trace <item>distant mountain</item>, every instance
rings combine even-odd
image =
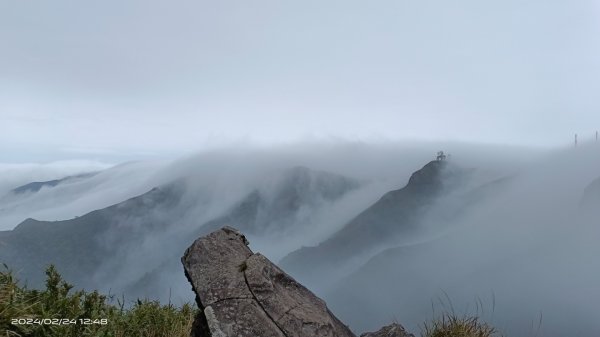
[[[332,270],[339,270],[341,266],[351,263],[352,259],[371,253],[377,248],[398,245],[418,231],[421,218],[438,198],[445,193],[460,185],[468,174],[470,170],[461,169],[445,161],[431,161],[422,168],[412,174],[406,186],[400,189],[388,192],[377,201],[345,225],[341,230],[325,241],[314,247],[304,247],[288,255],[281,261],[281,265],[293,274],[308,275],[321,275]]]
[[[280,231],[296,225],[311,221],[312,211],[323,206],[324,202],[333,202],[353,190],[357,189],[360,185],[358,181],[340,175],[327,172],[311,170],[305,167],[295,167],[284,171],[282,175],[272,182],[272,186],[269,190],[259,188],[250,193],[238,203],[226,214],[202,226],[202,230],[205,234],[227,225],[249,234],[261,235],[274,231]]]
[[[189,223],[194,217],[190,212],[203,212],[204,191],[190,191],[185,180],[155,188],[148,192],[120,203],[72,219],[59,221],[42,221],[27,219],[11,231],[0,232],[0,262],[4,262],[19,271],[18,277],[34,285],[40,285],[43,279],[43,270],[49,264],[55,264],[66,278],[85,288],[101,287],[114,280],[119,280],[119,285],[143,293],[147,290],[139,287],[161,287],[159,274],[170,268],[180,268],[178,258],[192,237],[209,232],[226,224],[262,236],[312,223],[311,215],[360,186],[357,181],[337,174],[311,170],[303,166],[274,173],[222,214],[207,222],[196,224]],[[131,264],[143,264],[145,268],[132,268]]]
[[[565,278],[582,278],[577,284],[587,284],[582,289],[588,289],[597,283],[598,275],[590,265],[595,264],[594,241],[598,236],[597,220],[600,203],[600,177],[588,184],[584,191],[581,204],[583,210],[581,219],[572,218],[558,234],[551,235],[544,233],[547,237],[534,243],[525,237],[529,235],[523,225],[540,226],[533,223],[505,223],[513,219],[511,214],[504,218],[490,218],[490,223],[497,222],[501,229],[492,224],[464,223],[466,227],[451,231],[427,241],[399,245],[380,251],[345,275],[337,279],[334,287],[327,288],[322,294],[341,319],[354,322],[356,329],[367,329],[382,322],[375,321],[384,313],[400,317],[411,324],[419,324],[431,311],[429,300],[436,302],[441,300],[435,296],[448,296],[450,306],[457,305],[456,298],[463,300],[461,296],[486,295],[484,291],[490,288],[494,295],[504,299],[503,312],[495,308],[497,317],[514,317],[522,314],[517,306],[531,304],[507,301],[513,293],[529,289],[532,295],[548,298],[550,292],[560,294],[565,288],[566,281],[550,282],[539,282],[557,278],[557,271],[566,268],[570,271],[577,266],[584,266],[580,274],[566,273]],[[502,191],[508,190],[510,178],[502,178],[483,185],[467,192],[461,200],[469,211],[478,210],[473,202],[490,201],[497,206],[508,202]],[[507,248],[500,256],[492,254],[498,247]],[[558,306],[558,318],[570,315]],[[547,232],[558,231],[556,227],[550,225]],[[362,308],[367,314],[356,312],[355,308]],[[489,305],[494,311],[493,304],[480,304],[481,308]],[[414,298],[426,299],[419,304]],[[534,312],[539,302],[534,302]],[[466,218],[458,218],[461,223]],[[502,197],[494,201],[495,196]]]
[[[82,216],[67,220],[57,221],[40,221],[33,219],[25,220],[11,231],[5,231],[0,237],[0,255],[3,261],[19,271],[19,278],[26,280],[31,284],[38,285],[43,279],[42,271],[50,264],[55,264],[67,279],[73,280],[85,287],[94,285],[90,278],[107,257],[112,256],[117,246],[134,244],[144,233],[169,225],[167,219],[154,216],[162,212],[167,212],[179,202],[178,186],[174,185],[156,188],[144,194],[106,208],[88,213]]]
[[[185,242],[184,246],[190,244],[189,238],[205,235],[226,225],[239,229],[250,235],[263,238],[279,238],[297,234],[302,234],[310,230],[310,226],[320,226],[313,217],[319,210],[326,209],[334,202],[360,187],[360,183],[353,179],[337,174],[321,171],[312,170],[305,167],[295,167],[278,173],[268,179],[236,203],[222,215],[201,225],[194,228],[192,234],[187,234],[181,242]],[[171,259],[167,259],[159,266],[150,269],[137,281],[128,286],[126,290],[127,294],[147,295],[147,290],[153,290],[163,286],[163,275],[168,274],[181,275],[180,264],[172,264],[177,258],[176,254],[181,254],[181,250],[175,250]]]
[[[89,173],[79,174],[77,175],[69,176],[59,179],[54,180],[37,182],[33,182],[14,188],[11,192],[15,194],[34,193],[45,187],[48,188],[55,187],[60,184],[76,181],[82,179],[89,178],[97,174],[97,172],[91,172]]]

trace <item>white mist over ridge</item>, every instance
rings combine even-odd
[[[419,325],[432,314],[432,301],[438,313],[453,307],[457,314],[480,314],[507,336],[595,336],[600,334],[600,324],[597,319],[600,297],[600,203],[584,210],[582,203],[584,189],[600,176],[600,147],[598,143],[590,143],[574,148],[554,151],[521,168],[518,173],[496,188],[486,190],[477,203],[464,209],[460,216],[448,223],[443,223],[444,231],[422,242],[389,249],[377,255],[350,276],[337,281],[341,289],[331,290],[324,296],[333,311],[358,331],[368,330],[394,317],[415,332],[419,331]],[[445,217],[439,215],[452,200],[442,198],[426,217],[434,222]],[[439,304],[440,299],[445,303],[445,307]]]
[[[123,269],[132,279],[146,272],[149,265],[158,266],[181,254],[181,249],[197,237],[189,234],[194,228],[225,213],[247,194],[259,187],[269,196],[268,186],[277,186],[270,181],[283,171],[291,167],[303,166],[315,171],[333,172],[362,181],[362,186],[334,202],[323,202],[320,207],[309,208],[311,221],[259,234],[247,233],[252,249],[262,253],[274,261],[303,246],[315,245],[329,237],[359,213],[375,202],[386,192],[403,187],[412,173],[434,158],[439,148],[448,149],[468,165],[478,165],[495,177],[512,174],[541,153],[529,150],[494,147],[472,144],[396,144],[376,145],[356,143],[337,143],[333,144],[299,144],[279,147],[245,150],[233,149],[208,152],[182,159],[171,164],[157,175],[165,182],[169,176],[184,180],[183,199],[180,204],[194,206],[177,212],[178,218],[172,218],[168,232],[157,232],[146,236],[141,246],[124,247],[118,255],[125,258],[116,259],[106,270]],[[172,269],[159,275],[163,284],[180,284],[180,288],[173,286],[171,295],[183,297],[190,292],[177,263]],[[173,252],[157,251],[156,246],[170,246]],[[132,264],[141,268],[131,268]]]
[[[333,142],[294,144],[276,147],[226,148],[204,152],[172,162],[133,163],[108,169],[91,178],[29,194],[13,215],[40,218],[70,214],[67,218],[142,194],[158,186],[158,194],[135,202],[149,207],[142,216],[124,211],[114,222],[123,229],[94,238],[114,254],[103,256],[93,275],[94,283],[100,290],[125,293],[134,290],[151,297],[179,301],[191,300],[192,296],[178,260],[183,251],[202,231],[201,226],[216,219],[226,226],[227,215],[256,190],[262,201],[268,203],[280,196],[286,173],[299,167],[308,168],[311,179],[330,172],[356,181],[360,184],[334,200],[319,199],[292,209],[279,228],[273,227],[247,235],[252,248],[275,261],[304,246],[314,246],[328,238],[386,193],[404,187],[412,174],[434,158],[438,149],[451,153],[450,163],[475,172],[457,191],[439,198],[421,221],[425,233],[405,240],[410,243],[398,248],[387,246],[376,247],[374,258],[360,261],[350,270],[333,271],[337,279],[323,279],[318,283],[304,282],[303,275],[293,275],[327,301],[332,311],[357,331],[364,331],[387,322],[393,317],[417,333],[419,324],[431,316],[431,301],[448,294],[457,310],[474,306],[474,297],[480,297],[489,309],[491,293],[495,294],[494,317],[484,316],[503,329],[519,336],[542,313],[549,323],[544,329],[560,329],[560,303],[567,303],[582,331],[595,331],[595,323],[585,312],[593,312],[588,297],[599,303],[594,282],[599,281],[594,257],[600,253],[592,244],[599,234],[590,215],[579,211],[584,188],[600,175],[599,147],[595,144],[582,144],[577,148],[542,151],[510,147],[457,143],[375,144]],[[137,241],[127,244],[120,241],[124,232],[134,233]],[[462,208],[464,194],[474,190],[479,192]],[[307,195],[321,198],[316,189],[307,188]],[[327,287],[336,284],[335,292]]]
[[[509,170],[517,163],[528,162],[530,156],[538,156],[540,151],[513,147],[491,146],[462,143],[418,143],[414,142],[370,144],[359,142],[323,142],[303,143],[266,147],[251,147],[244,150],[237,148],[223,148],[204,152],[174,161],[156,161],[132,162],[114,166],[107,164],[83,161],[66,161],[47,164],[1,164],[0,195],[0,230],[9,230],[28,217],[40,220],[59,220],[72,218],[122,201],[179,178],[186,178],[187,190],[193,195],[199,191],[210,191],[217,202],[212,204],[211,212],[218,213],[256,185],[257,181],[273,172],[296,166],[337,173],[364,181],[382,183],[382,189],[402,186],[411,174],[432,158],[438,149],[446,149],[455,154],[457,159],[475,167],[488,166],[498,170]],[[58,179],[77,174],[102,170],[100,174],[90,178],[49,188],[43,188],[36,193],[15,196],[10,193],[12,189],[31,182]],[[502,160],[509,156],[512,160]]]
[[[154,187],[157,181],[151,177],[163,164],[148,162],[133,162],[114,166],[105,164],[70,162],[58,162],[47,165],[20,165],[12,169],[14,178],[2,181],[3,188],[0,197],[0,230],[12,229],[21,222],[28,218],[52,221],[69,219],[117,203],[145,192]],[[36,192],[13,193],[12,189],[29,183],[59,179],[97,171],[97,174],[88,177],[64,181],[55,186],[44,186]]]
[[[44,181],[63,178],[63,177],[78,174],[97,171],[109,168],[112,164],[100,162],[83,160],[67,160],[65,161],[58,161],[46,163],[0,163],[0,175],[3,179],[0,179],[0,196],[5,194],[16,187],[25,184],[36,181]]]

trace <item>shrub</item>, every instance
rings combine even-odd
[[[497,336],[497,331],[492,327],[486,323],[479,321],[479,317],[469,317],[467,316],[459,317],[449,314],[444,314],[441,318],[435,319],[430,323],[425,323],[422,330],[422,337],[490,337]]]
[[[139,300],[130,308],[126,309],[123,302],[113,305],[108,297],[97,292],[76,291],[72,292],[73,286],[65,282],[53,266],[48,267],[46,271],[46,290],[31,290],[21,286],[5,264],[4,269],[0,271],[0,336],[43,337],[178,337],[188,337],[197,311],[195,305],[187,304],[177,307],[171,304],[163,305],[157,301]],[[38,323],[45,319],[69,319],[71,324],[14,324],[13,319],[29,319]]]

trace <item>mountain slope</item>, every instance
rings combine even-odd
[[[267,250],[273,250],[276,242],[282,246],[287,246],[287,240],[294,239],[296,235],[306,236],[307,232],[311,231],[316,227],[323,225],[315,214],[328,211],[329,207],[353,191],[359,188],[360,184],[356,180],[332,173],[313,170],[303,167],[295,167],[278,173],[261,182],[258,187],[249,193],[218,217],[192,229],[192,233],[186,234],[180,241],[182,247],[190,244],[189,238],[205,235],[226,225],[241,230],[255,238],[259,238],[271,244],[261,247]],[[139,280],[127,286],[127,293],[142,296],[149,294],[147,290],[155,291],[165,284],[165,274],[181,275],[180,265],[171,263],[175,260],[175,255],[182,252],[175,250],[171,259],[163,259],[164,262],[141,275]],[[176,284],[179,280],[167,280]],[[163,255],[170,254],[163,251]]]
[[[321,275],[326,272],[333,266],[339,267],[350,262],[351,259],[370,253],[378,247],[398,244],[412,233],[419,231],[419,220],[439,196],[457,186],[466,175],[468,171],[457,168],[445,161],[432,161],[419,170],[412,174],[407,185],[400,189],[388,192],[376,202],[353,219],[338,232],[328,239],[315,247],[304,247],[288,255],[281,261],[282,265],[293,273],[308,275]]]
[[[0,260],[19,270],[19,278],[37,286],[41,284],[43,277],[42,272],[48,264],[53,263],[67,277],[85,288],[101,288],[112,285],[113,290],[134,289],[141,293],[157,293],[156,287],[165,287],[160,281],[165,270],[178,271],[177,257],[195,235],[212,231],[215,226],[232,225],[258,235],[265,236],[293,229],[301,231],[312,225],[316,225],[311,217],[319,208],[326,207],[359,186],[355,180],[331,173],[316,171],[301,167],[297,167],[279,172],[259,183],[255,190],[240,197],[239,201],[211,220],[200,221],[207,207],[205,191],[192,191],[184,180],[162,186],[141,195],[103,209],[97,210],[69,220],[51,221],[25,220],[12,231],[0,232]],[[209,200],[216,203],[220,200]]]
[[[302,226],[311,221],[312,214],[315,210],[341,198],[346,194],[358,188],[360,184],[355,180],[340,175],[327,172],[311,170],[305,167],[295,167],[284,171],[282,175],[268,184],[270,189],[258,188],[251,192],[224,215],[207,223],[202,226],[202,232],[207,233],[227,225],[251,235],[263,235],[283,231],[292,226]]]
[[[577,217],[562,217],[563,209],[549,217],[536,209],[530,210],[532,202],[511,204],[516,194],[523,194],[519,179],[507,185],[508,179],[500,179],[468,193],[466,200],[470,201],[473,197],[482,197],[477,204],[468,203],[466,212],[452,221],[456,223],[450,230],[428,241],[401,245],[383,250],[337,281],[335,285],[322,293],[341,319],[354,322],[359,329],[368,329],[381,323],[378,319],[385,314],[401,317],[411,329],[420,324],[420,320],[432,310],[428,301],[445,303],[456,308],[471,304],[474,295],[480,303],[478,308],[493,309],[496,317],[503,317],[505,324],[512,329],[527,327],[545,303],[553,303],[544,310],[546,331],[543,335],[556,336],[568,336],[574,326],[583,331],[582,336],[595,335],[589,331],[598,331],[596,322],[581,314],[577,306],[594,296],[600,276],[592,266],[597,266],[597,241],[599,230],[597,224],[600,179],[596,179],[585,188],[582,200],[583,209],[575,209]],[[585,293],[579,297],[572,296],[577,286]],[[494,308],[497,298],[502,300],[502,305]],[[362,308],[364,313],[356,313],[356,307]],[[539,207],[550,211],[550,207]],[[565,310],[566,306],[575,310]],[[589,214],[580,210],[594,212]],[[574,202],[569,207],[578,205]]]
[[[37,182],[33,182],[14,188],[11,192],[15,194],[31,193],[36,192],[43,188],[47,188],[56,187],[57,185],[74,181],[91,177],[97,174],[97,172],[93,172],[89,173],[85,173],[66,177],[59,179],[54,180]]]
[[[92,285],[90,278],[98,266],[113,252],[114,248],[124,244],[131,244],[138,240],[140,234],[166,226],[167,222],[153,215],[170,209],[180,201],[177,185],[172,185],[154,189],[142,195],[132,198],[121,203],[68,220],[47,222],[30,219],[25,220],[11,231],[6,231],[0,238],[0,254],[2,261],[19,270],[19,277],[26,280],[31,284],[38,285],[44,279],[41,273],[49,263],[55,264],[66,276],[85,286]],[[143,227],[138,225],[143,222]]]

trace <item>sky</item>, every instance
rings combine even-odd
[[[577,132],[582,140],[591,139],[600,125],[600,102],[596,99],[600,86],[600,2],[596,0],[559,1],[555,0],[455,1],[376,1],[338,0],[326,1],[155,1],[0,0],[0,163],[85,159],[115,162],[152,157],[172,157],[222,145],[277,144],[307,140],[338,139],[369,142],[445,140],[547,147],[566,146]]]

